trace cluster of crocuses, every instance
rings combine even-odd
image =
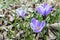
[[[40,22],[34,18],[32,18],[30,24],[32,30],[36,33],[43,31],[42,30],[46,24],[47,23],[43,20],[44,21]],[[51,11],[52,10],[52,6],[50,6],[46,3],[44,3],[41,5],[36,7],[35,9],[40,15],[44,16],[48,15]],[[20,16],[24,17],[25,15],[25,14],[24,10],[20,10],[19,7],[16,11],[18,16]]]

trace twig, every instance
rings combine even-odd
[[[60,23],[56,23],[52,24],[47,24],[46,27],[49,28],[51,27],[57,30],[58,28],[59,26],[60,28]]]

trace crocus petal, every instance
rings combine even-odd
[[[31,29],[33,29],[34,30],[36,26],[32,23],[30,23]]]
[[[42,31],[42,30],[46,23],[44,22],[46,21],[42,21],[40,26],[40,30],[38,31]]]
[[[37,19],[33,18],[32,17],[30,25],[33,30],[35,29],[36,25],[36,20]]]
[[[42,7],[44,7],[44,9],[47,5],[47,3],[43,3]]]
[[[20,15],[19,12],[21,11],[18,9],[16,9],[16,12],[18,16]]]
[[[46,15],[50,13],[52,9],[52,6],[46,6],[45,10],[46,8]]]
[[[37,7],[36,6],[36,10],[39,14],[43,15],[45,11],[45,9],[41,6]]]
[[[36,33],[41,32],[38,30],[34,29],[33,31]]]
[[[33,18],[31,19],[31,23],[33,23],[36,27],[36,20],[37,19]]]
[[[41,24],[38,20],[37,22],[37,27],[40,27],[40,23]]]
[[[19,13],[20,13],[20,16],[24,17],[25,13],[21,10]]]
[[[20,8],[16,9],[17,15],[20,16],[24,17],[25,15],[24,11],[19,9]]]
[[[37,19],[36,21],[36,25],[33,31],[36,33],[41,32],[39,31],[40,27],[40,23]],[[39,29],[36,29],[37,26]]]

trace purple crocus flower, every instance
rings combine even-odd
[[[18,16],[24,17],[25,15],[25,14],[24,10],[23,10],[19,8],[15,10],[17,11],[16,12]]]
[[[31,21],[30,25],[32,29],[35,33],[41,32],[46,23],[44,22],[46,21],[42,21],[41,23],[37,20],[34,18],[32,18]]]
[[[36,7],[36,11],[43,16],[45,16],[51,12],[52,8],[52,6],[50,6],[46,3],[43,3],[43,5]]]

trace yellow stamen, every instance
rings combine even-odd
[[[36,26],[36,30],[39,30],[41,28],[37,27]]]

